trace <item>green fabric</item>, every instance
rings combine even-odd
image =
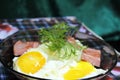
[[[89,0],[91,1],[86,0],[81,6],[77,6],[77,8],[74,3],[75,2],[72,2],[73,0],[67,0],[63,2],[60,1],[62,0],[57,0],[57,3],[59,4],[56,4],[63,7],[59,7],[60,11],[61,11],[60,14],[68,16],[66,15],[73,15],[77,17],[77,18],[83,22],[94,31],[98,34],[101,35],[110,33],[114,31],[117,31],[119,29],[120,31],[120,23],[119,25],[120,19],[110,10],[112,9],[108,7],[109,5],[109,3],[107,3],[111,0]],[[67,2],[69,3],[65,5],[64,3],[65,2],[66,4]],[[77,1],[75,0],[74,1]]]
[[[82,22],[100,36],[105,35],[118,31],[120,31],[120,17],[117,15],[116,15],[112,5],[112,1],[116,2],[116,4],[120,5],[120,0],[11,0],[1,0],[0,5],[0,17],[1,19],[6,18],[26,18],[43,17],[48,17],[71,16],[76,16],[78,20]]]

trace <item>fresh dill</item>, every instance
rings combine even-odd
[[[76,55],[75,52],[76,54],[76,49],[72,44],[67,41],[67,37],[69,34],[70,28],[71,30],[70,26],[66,25],[68,24],[63,23],[59,23],[49,28],[44,28],[40,29],[39,34],[41,42],[46,44],[48,46],[49,50],[56,53],[55,55],[57,55],[57,57],[62,58],[66,59],[64,58],[70,58],[68,57]]]
[[[69,30],[69,26],[64,23],[59,23],[61,24],[57,24],[49,28],[42,28],[39,33],[39,34],[41,38],[41,42],[43,43],[47,43],[45,42],[50,43],[52,44],[47,46],[50,48],[49,49],[52,51],[60,50],[65,44],[66,42],[66,35],[65,35],[68,31]]]

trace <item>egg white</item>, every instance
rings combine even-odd
[[[55,80],[64,80],[64,77],[63,77],[66,72],[69,72],[67,71],[71,69],[71,67],[75,67],[77,64],[77,62],[73,60],[73,61],[64,60],[64,61],[55,60],[51,60],[49,61],[48,61],[44,67],[36,73],[29,76],[39,77],[37,78],[43,78]],[[86,76],[81,79],[83,79],[91,77],[96,76],[100,74],[104,74],[107,70],[100,69],[96,69],[96,70],[88,75],[86,75]]]
[[[52,60],[48,61],[46,65],[39,71],[36,73],[30,76],[40,77],[41,79],[41,77],[44,78],[58,80],[64,80],[63,76],[70,68],[71,67],[76,65],[77,63],[75,61],[69,62],[71,61],[65,61],[55,60]]]
[[[87,75],[81,79],[83,79],[92,77],[102,74],[106,74],[104,73],[108,71],[109,70],[97,69],[96,68],[95,72],[93,72],[88,75]]]

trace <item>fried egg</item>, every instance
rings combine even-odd
[[[71,80],[82,79],[91,77],[96,76],[96,75],[105,73],[106,71],[101,69],[97,69],[92,65],[88,62],[83,61],[77,62],[73,60],[74,61],[70,61],[64,60],[66,61],[55,60],[51,60],[47,62],[47,63],[41,70],[34,74],[29,75],[32,76],[34,76],[35,77],[48,79],[57,80]]]
[[[20,72],[27,74],[33,74],[40,70],[46,63],[47,59],[47,56],[43,51],[36,48],[32,48],[30,49],[22,55],[19,57],[15,57],[13,61],[14,61],[14,69]]]
[[[19,57],[15,57],[13,60],[14,64],[13,66],[16,71],[27,74],[27,75],[35,77],[48,79],[57,80],[73,80],[86,78],[91,77],[96,75],[101,74],[106,72],[106,70],[98,69],[96,69],[93,65],[88,62],[84,61],[77,61],[74,59],[62,60],[58,60],[49,58],[49,53],[48,55],[47,51],[44,51],[46,46],[45,45],[41,45],[37,48],[33,48],[29,49],[29,50]]]
[[[64,74],[64,79],[67,80],[73,80],[82,78],[91,73],[96,71],[95,67],[93,66],[88,62],[84,61],[80,61],[80,63],[79,61],[75,67],[71,67],[70,70],[66,71],[68,72]]]

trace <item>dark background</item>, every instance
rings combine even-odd
[[[52,17],[69,16],[76,16],[78,20],[82,22],[96,33],[102,37],[115,48],[119,51],[120,51],[120,0],[0,0],[0,19],[4,19],[21,18],[28,18],[45,17]]]

